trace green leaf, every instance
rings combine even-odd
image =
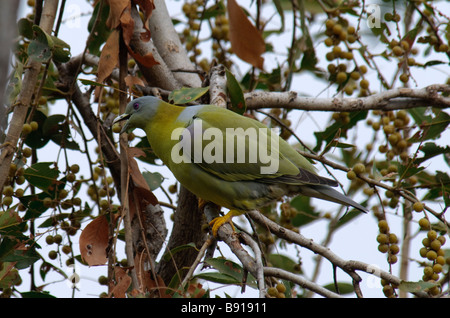
[[[57,114],[48,117],[45,121],[42,130],[43,134],[49,138],[57,144],[65,148],[75,150],[80,150],[78,143],[72,140],[71,139],[70,128],[66,116],[61,114]]]
[[[231,105],[231,110],[237,113],[242,115],[246,110],[246,105],[243,92],[241,87],[239,83],[234,76],[230,71],[226,70],[227,86],[227,90],[230,97]]]
[[[435,110],[435,116],[430,115],[426,114],[427,109],[423,107],[419,108],[416,108],[409,111],[412,117],[422,130],[418,132],[407,141],[414,143],[417,142],[422,142],[427,140],[434,139],[440,137],[441,133],[445,131],[450,123],[450,115],[442,110]]]
[[[418,282],[402,281],[399,286],[399,289],[408,292],[412,293],[417,292],[421,292],[425,291],[430,288],[437,286],[439,285],[436,283],[420,281]]]
[[[34,36],[33,30],[32,28],[34,23],[33,22],[32,20],[25,18],[23,18],[18,21],[18,27],[19,35],[20,35],[28,39],[33,39],[33,34]]]
[[[12,286],[12,285],[16,285],[20,282],[22,281],[22,280],[17,269],[10,263],[6,262],[5,261],[0,268],[0,289],[6,289]]]
[[[52,37],[49,35],[37,25],[33,25],[32,29],[35,33],[35,37],[30,43],[28,47],[28,55],[37,61],[43,63],[48,62],[52,56],[52,51],[54,44]]]
[[[66,213],[61,213],[56,215],[55,215],[48,218],[41,224],[37,227],[40,228],[46,228],[55,226],[56,222],[61,221],[69,217],[72,214]]]
[[[275,267],[286,270],[287,271],[293,273],[302,273],[302,272],[299,268],[299,264],[287,256],[279,254],[268,254],[268,259],[272,266]]]
[[[302,226],[312,222],[318,219],[320,213],[316,212],[310,203],[310,197],[304,196],[297,196],[291,200],[290,205],[295,208],[298,212],[292,220],[292,225],[296,227]]]
[[[24,298],[56,298],[56,297],[52,295],[48,292],[45,291],[41,292],[29,291],[31,292],[24,292],[20,293],[23,299]]]
[[[441,147],[432,142],[427,142],[421,146],[419,150],[423,152],[424,156],[415,159],[414,163],[419,164],[423,163],[423,162],[432,158],[439,155],[444,155],[444,158],[450,154],[450,148],[449,146],[443,147]]]
[[[8,254],[6,257],[2,259],[2,262],[16,262],[16,263],[15,267],[20,270],[20,269],[24,269],[30,266],[40,259],[40,255],[36,252],[34,247],[33,247],[26,250],[14,250],[13,253]]]
[[[84,85],[89,86],[87,85],[93,86],[104,87],[108,87],[111,85],[103,84],[90,80],[86,79],[80,79],[79,77],[80,82]]]
[[[136,147],[144,151],[145,155],[145,157],[141,156],[142,157],[137,157],[137,159],[150,164],[155,164],[155,160],[158,159],[158,158],[153,151],[150,145],[146,136],[142,137],[140,142],[137,143]]]
[[[53,61],[61,63],[65,63],[69,61],[71,56],[70,49],[70,45],[65,42],[62,40],[52,35],[52,39],[54,43],[53,50]]]
[[[183,87],[183,88],[176,90],[172,91],[169,95],[168,99],[177,105],[181,105],[186,104],[192,102],[196,100],[208,92],[209,88],[210,87],[197,87],[191,88],[187,87]]]
[[[43,134],[43,127],[47,117],[45,114],[40,111],[35,111],[33,117],[33,121],[36,121],[38,124],[38,129],[27,135],[25,140],[25,144],[29,146],[30,148],[35,149],[39,149],[43,147],[48,143],[50,139],[49,136]]]
[[[25,221],[31,219],[37,218],[41,216],[41,214],[48,210],[48,208],[44,206],[43,201],[44,197],[50,197],[52,196],[48,193],[42,192],[40,194],[34,195],[24,196],[20,198],[19,197],[20,202],[27,208],[24,218]]]
[[[227,275],[222,277],[228,277],[228,280],[234,280],[234,284],[242,284],[244,277],[244,269],[238,264],[229,260],[222,258],[211,258],[204,261],[208,264],[218,270],[221,275]],[[255,278],[249,272],[247,276],[246,284],[251,287],[256,288],[257,286]],[[216,276],[221,276],[217,274]]]
[[[283,2],[284,2],[286,6],[286,2],[287,4],[289,9],[292,9],[292,3],[289,2],[291,1],[274,0],[273,2],[274,4],[281,21],[280,32],[283,32],[285,28],[285,19],[283,6]]]
[[[357,217],[363,214],[365,215],[365,213],[351,207],[349,207],[349,211],[342,216],[339,220],[337,224],[336,228],[338,228],[344,225],[352,220]]]
[[[195,275],[195,278],[209,281],[217,283],[229,285],[230,284],[239,285],[243,282],[241,282],[237,280],[233,277],[226,274],[221,273],[217,272],[211,272],[209,273],[201,273],[197,275]]]
[[[105,42],[111,32],[111,30],[106,26],[106,22],[108,18],[110,10],[110,6],[106,5],[100,6],[101,0],[95,6],[95,7],[88,24],[88,30],[90,34],[95,34],[95,36],[90,37],[90,41],[88,43],[88,48],[90,53],[98,56],[100,53],[100,48]],[[102,12],[98,12],[100,7],[102,7]],[[92,28],[95,26],[95,29]]]
[[[213,5],[205,9],[201,17],[202,20],[208,20],[216,17],[220,15],[225,15],[226,13],[226,8],[223,2],[221,0]]]
[[[300,67],[303,70],[315,70],[318,59],[317,59],[314,47],[314,43],[309,31],[308,22],[306,19],[305,8],[305,1],[300,1],[298,2],[300,9],[300,17],[302,33],[302,39],[303,45],[299,46],[303,54],[303,56]]]
[[[174,248],[168,252],[165,253],[162,257],[163,260],[167,262],[168,261],[172,258],[173,255],[183,250],[193,248],[197,250],[195,243],[191,242],[192,243],[185,244]]]
[[[0,234],[9,236],[20,237],[24,237],[23,232],[25,229],[26,225],[20,217],[17,212],[13,211],[2,211],[0,214]]]
[[[149,172],[143,172],[142,174],[147,183],[152,191],[155,190],[160,187],[160,186],[164,180],[164,177],[158,172],[153,172],[155,173]]]
[[[353,293],[354,291],[353,285],[349,283],[341,282],[337,282],[337,286],[338,290],[337,292],[336,287],[334,283],[331,283],[324,286],[323,287],[331,291],[337,293],[339,290],[339,294],[342,295]]]
[[[60,173],[58,169],[49,167],[54,164],[51,162],[39,162],[41,163],[36,163],[31,166],[24,171],[24,176],[29,183],[34,186],[44,191],[48,191],[50,186],[57,184],[57,178]]]
[[[330,126],[325,129],[325,131],[319,132],[314,133],[317,141],[317,145],[314,149],[315,152],[318,152],[321,148],[324,141],[328,146],[328,150],[338,143],[332,143],[333,140],[338,137],[343,138],[347,138],[347,131],[358,123],[358,121],[364,120],[367,116],[368,111],[358,111],[356,112],[352,112],[349,114],[350,120],[347,124],[343,124],[339,122],[335,122]]]

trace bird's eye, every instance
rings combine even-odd
[[[133,104],[133,106],[134,110],[138,110],[140,106],[139,103],[138,104],[137,102]]]

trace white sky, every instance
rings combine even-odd
[[[378,231],[375,218],[369,214],[357,218],[335,234],[329,249],[344,259],[355,259],[377,266],[386,271],[390,270],[383,254],[378,252],[376,238]],[[61,26],[59,37],[71,46],[72,57],[82,53],[87,37],[87,26],[92,10],[85,0],[73,0],[67,2],[65,16],[66,23]],[[325,128],[329,122],[331,113],[293,111],[290,118],[303,141],[308,144],[315,144],[314,132]],[[75,297],[96,297],[107,288],[96,283],[99,275],[106,275],[106,266],[89,268],[76,263],[77,274],[81,277]],[[330,97],[335,93],[335,89],[325,90],[326,84],[317,80],[308,73],[304,73],[295,77],[292,89],[304,95],[323,97]],[[412,72],[417,82],[417,88],[436,83],[444,83],[450,73],[447,65],[424,70],[413,68]],[[295,260],[300,254],[306,277],[311,276],[314,265],[312,261],[314,255],[307,250],[302,248],[285,250],[280,248],[279,253],[288,255]],[[324,239],[327,232],[327,221],[318,221],[309,226],[301,228],[301,233],[319,243]],[[361,274],[364,280],[361,284],[364,297],[383,297],[378,278]],[[71,297],[72,291],[69,283],[64,281],[47,286],[45,290],[58,297]],[[236,297],[257,297],[257,292],[248,287],[246,295],[240,295],[238,288],[220,288],[213,292],[223,298],[225,292]],[[154,172],[158,170],[167,178],[162,185],[166,187],[175,182],[170,172],[165,169],[157,169],[153,166],[140,163],[142,170]],[[283,55],[290,44],[290,35],[287,31],[284,36],[278,38],[274,45],[277,53]],[[322,284],[332,283],[331,264],[323,260],[321,275],[318,282]],[[401,217],[390,213],[388,217],[389,225],[401,240]],[[265,54],[265,65],[267,69],[283,60],[283,56],[277,56],[273,54]],[[45,147],[45,151],[39,151],[38,156],[40,161],[54,161],[54,152]],[[411,262],[410,280],[421,279],[422,271]],[[422,233],[413,243],[411,256],[417,259],[420,243],[424,235]],[[18,290],[27,291],[29,287],[27,270],[21,272],[21,276],[24,281]],[[180,12],[179,6],[185,1],[167,1],[171,12]],[[361,136],[371,132],[361,125],[357,130],[358,140],[364,146]],[[395,70],[391,63],[381,66],[386,78],[390,78],[388,73]],[[266,4],[262,17],[270,17],[274,7]],[[338,270],[338,280],[350,282],[348,275]],[[49,275],[45,283],[62,280],[60,275]],[[324,204],[322,210],[333,213],[337,206]],[[338,171],[333,171],[340,181],[346,182],[345,175]],[[62,105],[49,107],[51,112],[61,113]],[[158,189],[155,193],[162,201],[167,201],[166,196]],[[372,51],[383,48],[377,43],[369,43]],[[290,31],[290,15],[286,14],[286,30]],[[377,83],[375,72],[369,72],[368,76],[373,78],[372,83]],[[393,266],[393,274],[398,275],[399,262]],[[316,49],[320,51],[324,49],[324,45],[316,42]],[[439,161],[435,165],[441,169],[449,169]],[[225,244],[218,243],[223,253],[228,250]],[[237,60],[243,73],[247,66]],[[75,254],[79,254],[78,244],[74,244]],[[45,246],[40,253],[46,257],[47,253]],[[70,274],[63,261],[61,268]],[[219,286],[204,281],[204,286]],[[450,12],[448,3],[443,4],[447,9],[442,12]],[[239,0],[239,4],[243,5],[251,2]],[[172,17],[183,19],[182,13]],[[324,28],[323,24],[317,23],[315,27]],[[326,69],[326,61],[321,61],[321,65]],[[276,14],[272,21],[276,25]],[[441,142],[450,139],[442,137]],[[143,132],[134,132],[140,136]],[[171,212],[167,210],[167,219]],[[376,90],[382,88],[370,87]],[[40,266],[40,260],[35,266]],[[419,215],[414,216],[418,221]],[[445,61],[445,57],[438,58]],[[77,236],[73,240],[77,243]],[[59,148],[55,145],[56,152]],[[42,240],[42,246],[46,245]]]

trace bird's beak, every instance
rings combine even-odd
[[[130,114],[125,113],[115,118],[113,122],[113,125],[121,121],[128,120],[131,116],[131,114]],[[122,128],[120,132],[121,133],[125,132],[126,131],[128,127],[128,123],[126,123]]]

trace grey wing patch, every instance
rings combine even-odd
[[[302,168],[298,168],[300,173],[296,175],[286,175],[280,176],[276,178],[266,178],[258,179],[259,181],[269,183],[283,183],[295,185],[311,184],[312,185],[326,185],[335,187],[339,184],[337,181],[317,175],[307,170]]]

